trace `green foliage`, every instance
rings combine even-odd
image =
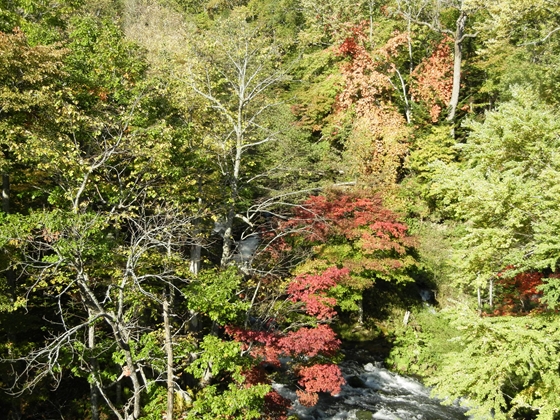
[[[558,278],[556,277],[552,278],[543,278],[543,284],[536,288],[544,294],[540,299],[541,302],[547,305],[548,308],[552,309],[556,309],[560,303],[560,283]]]
[[[224,270],[210,270],[204,271],[182,291],[187,299],[187,306],[192,310],[200,313],[208,317],[213,321],[223,325],[234,322],[250,307],[250,303],[241,301],[237,296],[242,280],[242,276],[234,266]]]
[[[261,418],[263,402],[264,397],[270,390],[270,385],[256,385],[248,387],[239,387],[234,384],[230,384],[227,390],[220,393],[217,392],[217,386],[212,385],[205,387],[187,414],[187,420],[195,420],[232,419],[237,420],[256,419]]]
[[[462,163],[456,164],[436,163],[437,172],[432,181],[430,194],[444,206],[446,211],[459,221],[464,222],[463,233],[457,242],[454,255],[457,272],[456,278],[458,283],[481,287],[507,265],[513,265],[520,271],[532,269],[555,269],[558,256],[557,209],[555,192],[559,175],[558,145],[559,120],[557,111],[539,101],[527,88],[518,87],[512,91],[513,100],[501,105],[496,111],[487,113],[484,122],[469,121],[466,126],[472,130],[466,143],[459,146]]]
[[[505,419],[513,417],[527,409],[537,412],[536,419],[551,419],[558,415],[560,400],[556,391],[560,384],[558,346],[560,335],[560,325],[557,318],[552,316],[480,318],[470,311],[460,311],[449,314],[457,335],[454,340],[461,348],[448,351],[443,357],[441,367],[427,380],[428,384],[434,386],[433,392],[450,403],[457,398],[465,397],[469,400],[472,408],[470,413],[485,419],[492,411],[494,419]]]
[[[296,42],[298,30],[302,23],[301,11],[297,0],[270,0],[266,1],[258,0],[251,0],[247,2],[247,8],[256,15],[261,24],[269,30],[273,30],[278,40],[288,48],[293,48]]]
[[[149,420],[160,420],[162,411],[163,413],[166,409],[166,404],[167,390],[162,387],[153,387],[148,394],[147,402],[143,408],[143,414],[142,419]]]
[[[72,78],[79,84],[86,84],[103,101],[109,99],[120,103],[124,100],[128,101],[136,96],[136,85],[142,76],[146,66],[142,59],[142,54],[137,46],[124,38],[122,31],[117,24],[109,20],[101,20],[86,16],[73,19],[69,37],[69,42],[68,46],[71,52],[67,60],[68,65],[71,69]]]
[[[407,166],[411,173],[420,180],[420,182],[424,183],[432,179],[437,169],[433,164],[436,162],[442,162],[446,164],[452,163],[456,158],[457,152],[454,146],[457,144],[451,135],[451,130],[449,126],[444,125],[440,126],[432,126],[427,134],[418,133],[411,147],[411,151],[407,158]]]
[[[222,373],[228,373],[232,374],[235,380],[239,382],[243,381],[241,374],[242,363],[241,352],[241,344],[237,342],[233,341],[228,342],[211,335],[206,335],[203,339],[200,345],[201,349],[201,353],[197,359],[189,366],[188,371],[198,378],[203,378],[208,369],[214,377]]]
[[[488,11],[492,18],[481,20],[478,25],[486,45],[481,51],[482,60],[478,63],[486,72],[488,77],[483,87],[483,91],[491,93],[494,99],[506,100],[511,97],[510,88],[516,84],[530,84],[543,100],[558,103],[559,97],[555,86],[558,80],[558,57],[555,53],[559,40],[556,32],[560,18],[560,10],[557,5],[541,0],[530,2],[519,0],[499,0],[489,5]]]
[[[271,390],[270,386],[262,384],[251,386],[243,385],[245,378],[241,373],[242,369],[247,367],[248,359],[241,355],[241,344],[237,342],[227,342],[211,335],[206,335],[200,345],[201,351],[197,359],[186,369],[197,378],[202,378],[210,373],[214,377],[230,376],[233,380],[224,390],[222,385],[207,385],[198,393],[192,407],[187,414],[187,419],[237,419],[241,420],[246,419],[259,418],[265,395]]]
[[[323,120],[334,111],[333,107],[336,101],[336,97],[342,89],[342,77],[336,70],[335,64],[338,60],[336,56],[331,50],[313,52],[304,56],[299,62],[295,71],[303,83],[301,86],[296,85],[295,93],[297,100],[300,104],[294,106],[294,113],[301,116],[298,124],[303,128],[312,132],[316,132],[321,131],[325,123]]]
[[[81,7],[83,1],[77,0],[66,0],[56,1],[46,0],[42,1],[20,0],[5,0],[0,3],[0,31],[8,33],[17,28],[21,29],[29,38],[32,44],[49,44],[60,40],[69,18]]]
[[[443,366],[447,353],[461,350],[461,344],[456,339],[459,333],[450,323],[448,318],[442,312],[437,312],[432,308],[424,308],[412,312],[409,323],[405,326],[399,327],[395,332],[396,336],[387,363],[395,369],[403,373],[427,377],[436,374]]]

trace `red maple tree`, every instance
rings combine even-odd
[[[333,237],[342,237],[358,246],[365,257],[362,263],[371,265],[381,271],[387,272],[403,266],[404,262],[399,258],[406,255],[409,249],[416,245],[416,239],[409,234],[407,225],[401,221],[398,215],[384,206],[382,198],[377,194],[370,197],[362,197],[356,194],[333,191],[324,195],[312,196],[294,211],[294,217],[281,225],[285,229],[301,226],[307,226],[306,230],[297,234],[305,237],[308,241],[322,243]],[[351,270],[351,266],[345,266]]]
[[[514,275],[508,275],[508,272],[516,268],[512,266],[508,266],[502,272],[498,273],[496,283],[496,294],[495,305],[490,315],[498,316],[507,315],[520,315],[535,311],[539,311],[544,310],[544,305],[541,301],[543,292],[537,287],[543,285],[543,278],[560,278],[560,273],[545,274],[538,271],[529,271],[518,273]]]
[[[248,351],[259,363],[256,367],[245,373],[246,380],[249,384],[266,383],[265,365],[281,367],[280,357],[287,357],[292,358],[296,373],[300,377],[299,384],[303,387],[298,394],[301,398],[300,402],[305,405],[313,405],[318,399],[317,392],[328,392],[334,395],[340,392],[341,387],[345,382],[338,365],[328,363],[314,364],[313,360],[318,357],[322,360],[327,359],[335,355],[339,349],[341,343],[334,332],[328,325],[320,324],[314,328],[303,327],[285,334],[277,331],[254,331],[230,326],[226,328],[226,332],[236,340],[242,343],[244,351]],[[269,396],[269,402],[287,408],[286,404],[273,392]],[[317,380],[311,380],[312,376]]]
[[[347,261],[332,261],[331,265],[294,276],[285,289],[286,301],[294,304],[292,313],[304,326],[297,328],[292,322],[293,318],[278,319],[279,325],[264,325],[257,329],[243,328],[235,326],[226,326],[226,333],[242,344],[242,348],[257,362],[257,366],[246,374],[247,382],[266,381],[265,367],[279,369],[283,358],[289,358],[292,371],[297,375],[300,388],[297,393],[301,405],[314,405],[317,401],[319,392],[339,393],[344,381],[338,365],[327,362],[338,353],[341,342],[328,324],[336,315],[337,301],[330,292],[337,286],[361,288],[371,286],[373,279],[364,286],[356,284],[351,275],[365,271],[374,272],[382,276],[392,276],[397,272],[405,270],[410,263],[406,261],[410,250],[415,244],[415,240],[397,214],[384,206],[382,198],[377,195],[363,197],[358,194],[339,191],[332,191],[325,194],[310,197],[294,210],[292,219],[277,221],[278,239],[268,251],[273,255],[285,253],[295,246],[305,246],[315,248],[331,241],[345,241],[353,247],[360,256]],[[270,394],[269,400],[278,400],[278,396]]]
[[[327,296],[327,293],[330,288],[334,287],[349,275],[349,270],[345,268],[340,269],[336,267],[332,267],[317,275],[307,274],[303,274],[295,277],[288,287],[288,291],[293,302],[302,302],[305,306],[307,314],[315,317],[320,320],[332,318],[337,314],[334,308],[336,304],[336,299]]]

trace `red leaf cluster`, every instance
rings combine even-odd
[[[533,271],[519,273],[512,277],[506,276],[507,271],[515,267],[509,266],[502,272],[498,274],[498,279],[496,283],[497,294],[496,299],[496,307],[491,315],[514,315],[529,312],[536,309],[542,309],[542,305],[539,301],[543,293],[536,288],[544,283],[542,279],[546,276],[542,273]],[[545,277],[553,277],[560,276],[560,274],[555,273]]]
[[[340,393],[342,385],[346,383],[345,379],[343,377],[339,366],[332,364],[318,364],[307,367],[301,368],[298,374],[301,378],[298,382],[308,392],[328,392],[334,395]]]
[[[283,397],[276,391],[272,391],[265,395],[264,413],[266,413],[264,418],[272,420],[287,420],[287,412],[291,407],[291,401]]]
[[[395,251],[401,255],[406,252],[406,248],[414,246],[414,239],[408,235],[408,227],[403,223],[399,221],[397,214],[384,207],[380,196],[364,198],[348,194],[333,193],[328,196],[321,195],[310,197],[302,206],[295,211],[295,218],[285,223],[285,227],[303,225],[309,226],[307,233],[307,240],[323,242],[334,236],[342,236],[351,241],[357,240],[361,241],[361,247],[370,253],[377,251]]]
[[[288,287],[288,292],[294,302],[300,301],[304,303],[308,314],[322,320],[334,317],[336,314],[334,307],[336,304],[336,299],[326,296],[326,291],[335,286],[341,281],[349,276],[349,270],[345,268],[339,269],[335,267],[331,267],[323,272],[322,274],[316,275],[305,274],[298,276],[292,281]]]
[[[266,384],[270,382],[265,371],[262,366],[252,366],[251,369],[243,371],[242,374],[245,378],[245,386],[252,386],[260,384]]]
[[[338,48],[338,54],[343,55],[354,57],[360,54],[364,54],[365,50],[364,44],[367,38],[364,32],[365,24],[363,21],[363,23],[356,25],[352,27],[347,31],[348,35],[341,44]]]
[[[341,342],[336,337],[336,333],[327,325],[321,324],[314,328],[301,328],[297,331],[291,332],[279,340],[278,344],[284,353],[293,357],[303,355],[307,357],[314,357],[318,355],[330,356],[334,356],[339,349]]]
[[[281,334],[272,332],[252,331],[230,326],[226,327],[226,332],[242,343],[245,350],[249,350],[251,355],[258,360],[274,365],[279,366],[281,356],[296,358],[303,358],[307,363],[309,358],[320,356],[332,357],[338,351],[341,343],[332,329],[324,323],[314,328],[302,328],[287,334]],[[315,405],[318,399],[317,392],[329,392],[333,394],[340,392],[340,388],[345,382],[337,365],[329,364],[318,364],[299,368],[298,373],[300,377],[299,383],[305,390],[297,393],[303,405]],[[289,402],[276,393],[271,391],[265,398],[266,413],[271,413],[276,410],[280,416],[275,418],[284,418]],[[244,372],[247,386],[261,383],[267,383],[266,373],[261,365]]]
[[[333,330],[325,324],[321,324],[314,328],[303,328],[283,335],[275,332],[256,331],[248,330],[230,326],[226,327],[226,332],[244,345],[244,349],[250,350],[252,356],[268,363],[279,365],[281,356],[298,357],[302,356],[311,358],[320,355],[329,357],[334,355],[340,347],[341,342],[337,338]]]
[[[303,406],[311,407],[317,404],[319,397],[317,393],[304,391],[305,390],[297,390],[296,393],[300,402]]]
[[[350,37],[345,39],[341,45],[340,45],[338,50],[341,55],[355,56],[360,50],[360,48],[356,42],[355,38]]]
[[[379,108],[381,98],[385,100],[385,105],[389,105],[388,100],[393,89],[391,84],[387,77],[387,71],[392,74],[395,69],[387,65],[387,60],[395,50],[395,43],[389,42],[390,46],[386,49],[381,49],[374,54],[370,54],[364,45],[366,38],[359,28],[354,30],[351,36],[346,38],[338,48],[338,55],[350,57],[350,61],[346,62],[341,69],[345,84],[345,88],[337,98],[337,105],[339,109],[344,111],[353,105],[357,114],[361,116],[369,114],[371,108]],[[375,55],[382,56],[383,60],[376,60]]]

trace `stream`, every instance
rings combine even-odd
[[[468,410],[457,405],[447,406],[440,405],[438,400],[430,397],[430,390],[414,379],[399,375],[384,368],[382,362],[372,360],[365,363],[362,357],[355,358],[347,355],[347,360],[339,364],[347,383],[338,396],[322,395],[316,407],[305,407],[295,402],[290,413],[298,416],[301,420],[340,419],[354,419],[359,420],[372,419],[395,420],[450,420],[469,419],[464,413]],[[275,384],[274,388],[283,396],[293,401],[297,400],[295,392],[280,384]]]

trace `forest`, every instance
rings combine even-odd
[[[293,388],[301,405],[314,406],[322,395],[336,395],[346,383],[339,367],[345,347],[386,343],[385,364],[394,371],[420,378],[444,404],[461,401],[474,419],[560,419],[560,21],[560,2],[545,0],[0,0],[0,171],[2,178],[2,205],[0,213],[0,414],[5,419],[239,419],[297,419],[289,410],[292,403],[271,386],[278,381]]]

